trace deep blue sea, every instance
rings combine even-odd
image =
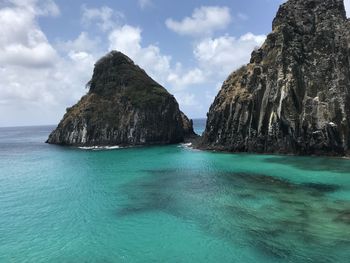
[[[197,262],[275,263],[279,262],[350,263],[350,161],[345,159],[216,153],[194,150],[183,145],[118,149],[114,150],[86,150],[48,145],[44,143],[53,126],[41,127],[0,128],[0,262],[156,262]],[[196,132],[203,132],[205,121],[195,120]]]

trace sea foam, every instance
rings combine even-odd
[[[86,150],[111,150],[120,149],[124,147],[116,146],[90,146],[88,147],[78,147],[79,149]]]

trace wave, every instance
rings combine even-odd
[[[186,148],[192,148],[192,143],[182,143],[177,147]]]
[[[120,149],[124,147],[116,146],[90,146],[88,147],[78,147],[79,149],[86,150],[96,150],[94,151],[101,150],[111,150]]]

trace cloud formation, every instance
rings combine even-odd
[[[38,20],[41,16],[56,16],[61,13],[53,1],[19,0],[10,0],[0,11],[0,22],[2,31],[0,35],[0,95],[0,125],[15,125],[19,123],[25,125],[35,123],[39,124],[56,122],[62,115],[65,108],[75,102],[84,93],[83,84],[89,80],[94,62],[96,58],[82,49],[82,41],[93,43],[84,32],[76,39],[62,44],[63,54],[50,43],[39,25]]]
[[[109,49],[121,51],[130,57],[138,64],[146,70],[148,74],[149,74],[158,81],[164,84],[166,79],[167,74],[171,71],[170,67],[170,63],[171,57],[162,54],[159,47],[155,45],[142,46],[141,28],[135,27],[128,25],[124,25],[123,27],[117,28],[110,32],[108,39],[110,44]]]
[[[249,62],[251,53],[256,47],[260,47],[265,40],[266,36],[264,35],[255,35],[251,33],[248,33],[238,38],[227,35],[216,38],[207,38],[197,43],[194,49],[194,55],[203,69],[209,74],[218,74],[223,77],[228,75],[233,70]]]
[[[173,31],[181,35],[197,36],[204,35],[211,35],[215,31],[224,29],[228,26],[231,21],[230,9],[228,7],[208,6],[202,6],[202,7],[195,9],[190,17],[186,17],[180,21],[177,21],[171,18],[166,20],[166,26]]]
[[[153,4],[152,0],[138,0],[138,4],[141,9],[144,9],[148,7],[151,7]]]
[[[190,93],[188,89],[191,85],[203,83],[206,79],[202,70],[198,68],[184,69],[181,63],[172,63],[172,57],[168,55],[163,54],[158,46],[154,44],[143,46],[142,29],[128,25],[124,25],[111,31],[108,38],[110,43],[109,50],[117,50],[126,54],[145,70],[148,74],[158,82],[166,87],[176,96],[179,101],[179,103],[184,105],[189,106],[190,101],[194,101],[194,96]],[[192,99],[185,99],[189,95]]]
[[[349,18],[350,14],[350,0],[344,0],[345,8],[347,12],[347,15]]]
[[[52,65],[57,57],[56,51],[53,48],[48,41],[46,37],[37,24],[35,20],[36,16],[57,15],[59,12],[56,5],[50,1],[45,5],[36,6],[38,1],[29,1],[33,3],[34,7],[24,4],[24,1],[17,0],[15,1],[9,1],[10,4],[4,8],[0,9],[0,22],[1,26],[0,43],[0,64],[13,65],[27,67],[43,67]]]
[[[158,43],[149,42],[144,28],[124,22],[128,19],[120,12],[107,6],[93,7],[81,6],[81,30],[74,38],[50,42],[40,26],[39,19],[43,17],[53,17],[61,15],[58,6],[51,0],[6,0],[6,4],[0,3],[0,22],[1,26],[0,45],[0,125],[54,123],[62,117],[66,107],[71,106],[87,91],[84,87],[91,77],[95,61],[110,50],[119,50],[129,56],[153,78],[174,94],[183,110],[191,116],[203,116],[221,84],[228,74],[249,61],[252,50],[263,43],[265,36],[247,33],[237,37],[231,34],[219,33],[237,18],[241,20],[250,19],[243,14],[232,17],[229,7],[200,7],[195,9],[191,16],[182,18],[178,20],[166,19],[167,28],[183,36],[191,36],[189,43],[190,50],[188,59],[182,63],[164,51]],[[347,10],[350,6],[350,0],[345,0]]]
[[[166,20],[167,27],[181,35],[189,35],[194,37],[193,44],[193,54],[196,61],[196,68],[188,69],[185,74],[182,69],[182,74],[169,74],[168,78],[168,82],[175,86],[173,90],[182,92],[178,96],[180,103],[187,107],[191,102],[193,106],[203,105],[197,101],[205,99],[207,104],[210,104],[217,92],[218,87],[220,87],[222,82],[232,71],[249,62],[251,53],[256,47],[260,47],[265,40],[266,35],[255,35],[252,33],[247,33],[238,38],[227,34],[216,37],[212,37],[215,31],[226,28],[232,20],[229,7],[201,7],[194,10],[192,16],[183,18],[179,23],[171,19]],[[201,98],[193,96],[189,87],[193,88],[196,85],[202,84],[211,85],[212,89],[207,89],[202,92]],[[239,12],[235,18],[242,21],[249,18],[245,15]]]
[[[260,42],[259,36],[247,35],[238,39],[228,36],[212,38],[208,34],[228,24],[231,19],[228,8],[203,7],[195,10],[191,21],[183,24],[205,21],[205,26],[197,31],[199,39],[194,42],[193,51],[195,64],[191,67],[184,67],[181,63],[174,61],[171,56],[163,53],[158,44],[144,44],[142,28],[121,22],[124,18],[123,14],[106,6],[95,8],[82,7],[82,14],[81,21],[86,30],[91,27],[96,26],[103,33],[93,37],[86,31],[80,32],[75,39],[59,41],[53,45],[49,41],[39,25],[38,20],[41,16],[56,16],[61,13],[54,2],[42,0],[12,0],[7,5],[0,9],[0,20],[3,32],[0,36],[0,60],[3,66],[0,67],[0,77],[1,81],[0,90],[0,120],[10,125],[19,122],[27,125],[26,119],[30,113],[30,122],[41,123],[57,122],[64,112],[64,109],[77,101],[86,91],[84,87],[91,77],[94,63],[98,58],[111,50],[118,50],[129,56],[139,65],[146,70],[148,74],[167,88],[176,96],[182,108],[186,111],[195,108],[198,112],[203,110],[203,101],[195,95],[195,89],[201,89],[201,85],[207,83],[214,85],[223,80],[224,74],[215,74],[219,72],[230,72],[237,65],[245,63],[255,45]],[[217,91],[213,87],[213,92],[203,91],[204,97],[208,102]],[[224,16],[223,21],[219,22],[212,18],[214,14]],[[240,56],[233,56],[236,50],[240,51]],[[16,116],[16,121],[12,116]]]
[[[119,23],[124,17],[123,13],[114,10],[107,6],[103,6],[99,8],[89,8],[85,5],[83,5],[82,8],[82,18],[81,20],[84,26],[89,26],[95,23],[96,23],[99,28],[103,31],[107,31],[112,29],[119,24]]]

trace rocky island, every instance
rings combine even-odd
[[[89,91],[77,104],[68,109],[59,125],[49,136],[47,143],[53,144],[77,146],[114,146],[118,145],[125,146],[181,143],[188,137],[194,136],[192,122],[180,110],[176,99],[164,88],[147,75],[145,71],[138,66],[129,58],[120,52],[112,51],[96,63],[91,81],[88,84]]]
[[[201,143],[201,148],[237,152],[280,153],[287,154],[343,155],[349,154],[350,140],[350,23],[346,16],[343,0],[290,0],[280,6],[276,17],[273,22],[273,29],[262,46],[253,52],[249,64],[232,73],[224,83],[218,95],[210,108],[205,132]]]

